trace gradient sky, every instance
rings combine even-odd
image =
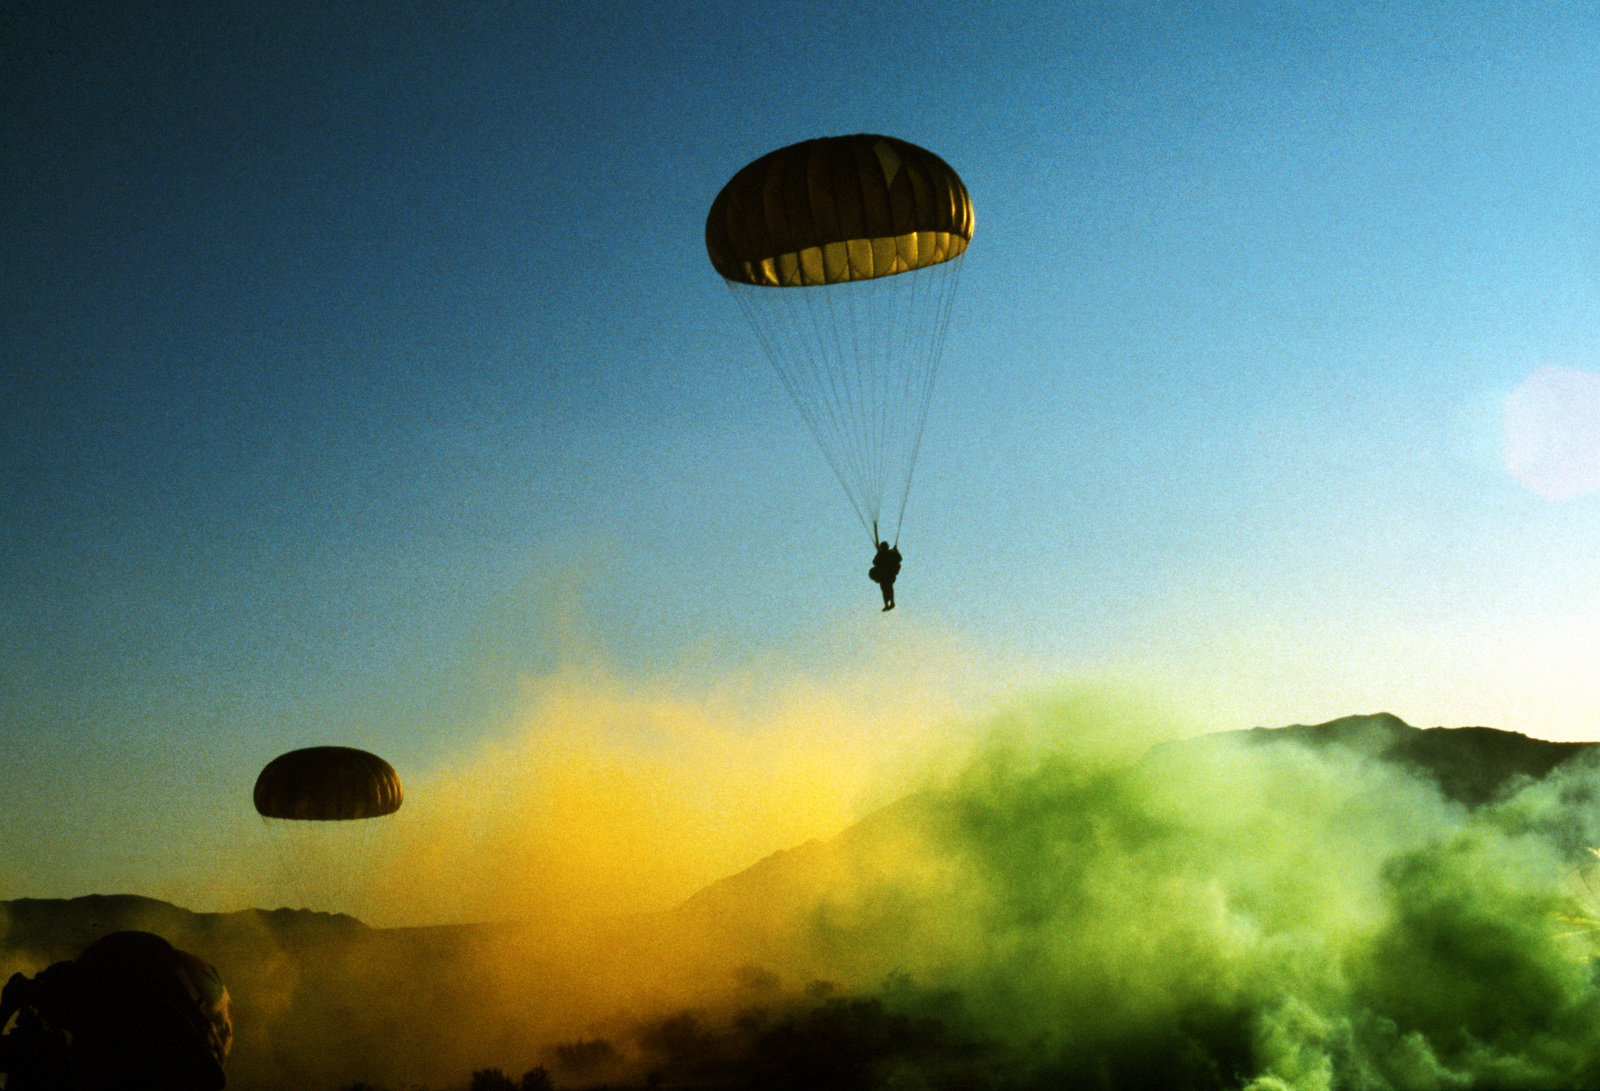
[[[1311,721],[1386,708],[1418,726],[1484,724],[1556,739],[1596,738],[1600,725],[1600,19],[1587,4],[627,3],[565,5],[0,5],[0,897],[174,891],[209,909],[202,881],[237,853],[255,770],[282,749],[338,741],[382,752],[417,791],[536,750],[549,724],[609,723],[608,745],[672,766],[681,805],[730,826],[767,769],[815,752],[802,784],[836,802],[770,814],[683,881],[696,884],[807,836],[828,835],[873,798],[872,777],[964,709],[1022,688],[1095,678],[1152,690],[1205,729]],[[899,611],[880,614],[854,514],[703,252],[705,210],[731,173],[766,150],[818,135],[885,132],[934,149],[966,180],[978,216],[903,532]],[[652,718],[664,702],[722,740],[675,758]],[[712,807],[731,745],[747,792]],[[882,733],[867,754],[841,742],[852,730]]]

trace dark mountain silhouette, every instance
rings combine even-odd
[[[1217,737],[1224,738],[1242,736],[1253,745],[1294,743],[1317,749],[1343,747],[1378,760],[1397,764],[1434,781],[1444,797],[1474,808],[1490,802],[1522,778],[1541,780],[1555,768],[1581,756],[1600,753],[1600,742],[1555,742],[1486,727],[1416,729],[1390,713],[1344,717],[1318,725],[1296,725],[1275,729],[1258,727]]]
[[[100,937],[113,932],[134,929],[156,932],[184,949],[206,949],[273,940],[284,943],[314,943],[372,931],[366,925],[348,915],[282,908],[268,911],[251,909],[230,913],[197,913],[151,897],[124,895],[92,895],[69,899],[18,899],[0,903],[0,943],[10,951],[27,952],[46,962],[70,958]]]

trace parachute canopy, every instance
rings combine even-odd
[[[397,772],[383,759],[367,751],[341,746],[320,746],[291,751],[272,760],[260,772],[253,791],[256,810],[265,817],[300,820],[329,821],[378,817],[394,813],[402,805],[403,791]]]
[[[810,140],[771,152],[739,170],[716,197],[707,216],[706,243],[711,264],[726,281],[876,547],[882,535],[896,542],[928,411],[962,258],[973,234],[973,208],[965,186],[952,168],[931,152],[896,138],[864,134]]]
[[[71,1008],[69,1026],[74,1035],[73,1044],[81,1059],[95,1069],[125,1079],[131,1075],[165,1076],[172,1086],[222,1088],[226,1082],[222,1071],[233,1040],[230,996],[214,966],[200,957],[177,948],[156,934],[138,930],[107,934],[86,948],[70,967]]]
[[[938,156],[913,144],[885,136],[862,134],[806,141],[771,152],[741,169],[714,199],[707,221],[706,242],[712,265],[726,280],[770,287],[816,286],[879,278],[945,262],[962,254],[973,234],[973,208],[959,176]]]

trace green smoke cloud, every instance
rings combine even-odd
[[[1378,756],[1372,733],[1354,729],[1337,745],[1314,747],[1235,734],[1159,746],[1141,760],[1106,760],[1083,746],[1096,710],[1068,703],[1054,709],[1063,746],[1010,733],[985,746],[961,773],[879,818],[845,853],[873,867],[830,869],[851,878],[822,893],[805,917],[806,968],[860,984],[897,972],[918,987],[883,1001],[914,1012],[914,994],[960,1000],[950,1031],[999,1049],[974,1068],[995,1086],[1333,1088],[1573,1087],[1600,1085],[1600,1000],[1592,970],[1593,941],[1571,919],[1596,915],[1579,904],[1585,846],[1600,843],[1592,809],[1598,769],[1588,761],[1569,761],[1540,781],[1512,776],[1478,807],[1445,797],[1437,779]]]

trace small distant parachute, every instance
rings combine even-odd
[[[974,232],[973,205],[957,172],[931,151],[891,137],[862,134],[811,140],[773,151],[740,169],[717,196],[706,220],[706,246],[711,263],[732,289],[774,366],[869,533],[897,537],[938,369],[960,263]]]
[[[400,779],[390,764],[371,752],[343,746],[320,746],[291,751],[272,760],[260,771],[252,795],[282,869],[277,878],[286,897],[285,905],[339,912],[359,911],[386,869],[385,840],[393,835],[392,819],[383,822],[355,821],[392,815],[400,809],[404,797]]]
[[[254,807],[263,817],[307,821],[339,821],[380,817],[397,812],[403,801],[402,783],[392,765],[376,755],[360,749],[338,746],[320,746],[291,751],[272,760],[261,770],[254,788]]]

